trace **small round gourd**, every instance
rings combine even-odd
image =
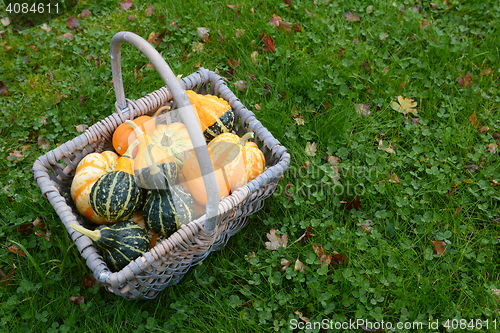
[[[137,139],[129,147],[126,153],[118,159],[117,166],[115,170],[104,175],[99,178],[92,188],[89,199],[90,205],[96,214],[109,221],[118,221],[125,220],[131,217],[136,211],[140,210],[142,202],[142,189],[138,187],[135,181],[131,153],[138,144]]]
[[[131,261],[136,259],[150,249],[150,240],[145,230],[133,221],[122,221],[109,226],[102,225],[92,231],[74,223],[70,225],[74,230],[91,238],[95,246],[108,266],[113,271],[119,271]]]
[[[143,210],[143,216],[147,227],[152,230],[160,236],[168,237],[180,228],[181,224],[187,224],[194,219],[194,206],[192,196],[180,186],[178,185],[171,188],[159,190],[150,190],[147,194]]]

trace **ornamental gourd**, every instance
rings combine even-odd
[[[131,217],[136,211],[140,210],[142,202],[142,191],[137,185],[134,178],[133,163],[131,152],[139,143],[136,139],[129,147],[124,155],[119,158],[115,170],[105,174],[98,179],[92,188],[89,199],[90,205],[97,215],[109,221],[118,221],[125,220]]]
[[[207,202],[207,195],[203,178],[202,177],[201,169],[194,151],[188,153],[189,157],[184,164],[182,170],[182,177],[180,177],[180,185],[188,191],[196,202],[201,205],[206,206]],[[230,189],[229,184],[226,179],[222,168],[214,166],[213,165],[214,173],[219,190],[219,199],[229,195]]]
[[[158,147],[165,151],[174,158],[177,164],[181,169],[186,159],[184,153],[194,148],[188,132],[184,124],[179,122],[175,122],[170,124],[157,124],[151,136],[152,141],[156,143]]]
[[[142,211],[139,211],[135,213],[134,214],[129,220],[134,222],[146,231],[147,236],[150,240],[150,244],[149,249],[153,248],[156,244],[158,235],[155,233],[150,229],[146,227],[146,224],[144,218],[142,214]]]
[[[234,112],[229,105],[224,99],[209,94],[205,95],[198,94],[191,90],[187,90],[186,93],[194,110],[196,116],[201,129],[205,137],[206,141],[210,141],[218,135],[224,133],[232,131],[234,124],[235,117]]]
[[[112,138],[112,143],[115,150],[118,154],[123,155],[127,151],[129,144],[137,139],[136,133],[134,132],[133,128],[125,123],[121,123],[114,132]],[[154,133],[155,125],[155,118],[148,116],[141,116],[133,120],[134,123],[141,128],[141,130],[148,134]],[[133,158],[137,153],[137,149],[136,148],[132,153]]]
[[[97,180],[105,174],[112,171],[116,168],[118,160],[118,155],[111,151],[106,151],[101,153],[91,153],[85,156],[78,164],[71,186],[71,196],[79,213],[81,214],[92,222],[98,224],[111,224],[112,222],[108,221],[100,216],[96,215],[89,202],[89,198],[91,190]]]
[[[265,158],[262,152],[254,142],[247,141],[255,136],[253,132],[248,132],[241,139],[238,135],[230,133],[225,133],[221,134],[212,140],[207,146],[212,158],[214,166],[219,167],[224,169],[231,191],[233,191],[247,183],[249,181],[254,179],[264,171],[265,167]]]
[[[178,173],[178,168],[174,158],[172,156],[161,149],[153,142],[149,135],[145,134],[136,124],[129,120],[125,122],[133,128],[139,142],[138,146],[139,150],[134,159],[134,173],[138,186],[145,189],[163,189],[173,184],[177,181]]]
[[[180,186],[177,185],[166,189],[154,190],[148,191],[143,210],[143,216],[147,226],[160,236],[168,237],[180,228],[181,224],[187,224],[194,219],[194,208],[192,196]]]
[[[92,239],[96,248],[103,257],[103,259],[112,271],[119,271],[131,261],[136,259],[144,253],[149,250],[150,242],[145,230],[133,221],[122,221],[110,226],[102,225],[92,231],[74,223],[70,225],[74,230]]]

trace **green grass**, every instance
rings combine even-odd
[[[236,10],[219,1],[192,1],[137,4],[125,12],[117,1],[82,1],[70,12],[48,23],[49,32],[37,27],[17,33],[10,26],[1,28],[0,79],[8,88],[8,94],[0,97],[0,189],[0,270],[5,274],[14,273],[0,284],[0,332],[268,332],[348,332],[357,330],[316,329],[321,321],[340,323],[360,319],[372,322],[439,323],[439,328],[424,326],[423,331],[443,332],[446,319],[463,325],[452,331],[478,331],[478,322],[500,325],[498,304],[499,274],[499,188],[493,181],[500,181],[499,146],[493,154],[486,145],[499,145],[493,134],[499,132],[499,48],[500,6],[497,1],[438,1],[434,9],[428,1],[290,1],[234,2]],[[176,74],[187,75],[195,71],[197,63],[228,78],[229,87],[289,151],[293,160],[276,193],[227,246],[190,271],[178,285],[168,287],[157,298],[147,301],[126,301],[98,287],[85,288],[85,277],[90,273],[51,205],[43,198],[30,170],[37,157],[78,135],[76,125],[91,125],[113,113],[115,100],[109,58],[109,42],[115,33],[126,29],[147,38],[152,31],[159,33],[168,28],[162,43],[156,47]],[[149,61],[129,45],[122,46],[122,65],[126,98],[136,99],[163,86],[160,76],[146,66]],[[401,95],[418,101],[418,125],[392,109],[389,103]],[[322,246],[326,254],[345,254],[348,264],[322,266],[311,244]],[[288,246],[272,251],[265,248],[266,235],[272,227],[289,238]],[[93,15],[82,20],[71,41],[61,36],[69,31],[65,22],[70,14],[75,17],[87,7]],[[303,29],[286,33],[268,23],[273,13]],[[200,52],[194,52],[198,27],[209,27],[211,37]],[[340,157],[340,184],[335,185],[327,156]],[[276,53],[266,52],[260,39],[262,33],[273,37]],[[445,255],[434,254],[433,240],[446,242]],[[369,116],[357,116],[356,104],[369,103]],[[305,324],[298,312],[309,319],[310,330],[293,329],[293,323]],[[378,148],[380,137],[396,151],[392,154]],[[315,156],[305,154],[307,142],[318,144]],[[294,243],[310,225],[313,238]],[[232,83],[245,79],[249,88],[239,92]],[[472,86],[460,85],[457,79],[472,74]],[[26,258],[7,250],[16,243],[26,254]],[[360,21],[346,21],[345,12],[358,12]],[[47,225],[47,229],[28,227],[38,218]],[[305,273],[293,269],[297,258],[306,265]],[[361,206],[351,210],[346,203],[358,197]],[[73,296],[85,297],[79,307],[68,300]],[[240,65],[232,71],[228,60],[240,59]],[[372,228],[370,234],[360,228],[368,219]],[[50,241],[38,236],[35,232],[50,232]],[[154,15],[147,17],[144,10],[154,4]],[[17,159],[11,156],[15,149],[24,155]],[[250,59],[254,51],[259,52],[256,63]],[[244,36],[236,37],[236,29],[244,29]],[[476,127],[468,118],[476,112]],[[283,270],[281,260],[293,262]],[[303,118],[304,125],[297,125],[295,118]]]

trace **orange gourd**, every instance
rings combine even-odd
[[[89,198],[92,187],[99,178],[105,174],[112,171],[116,168],[118,161],[118,155],[111,151],[107,151],[100,153],[91,153],[84,157],[78,164],[71,186],[71,196],[79,213],[94,223],[99,224],[112,224],[113,222],[108,221],[96,215],[92,208],[90,207]]]
[[[254,179],[264,171],[265,167],[265,158],[262,152],[254,142],[247,141],[253,137],[255,133],[251,132],[240,138],[237,134],[225,133],[219,135],[210,142],[207,146],[211,155],[213,163],[216,167],[223,168],[227,178],[232,192],[249,181]]]
[[[132,127],[125,123],[121,123],[118,127],[114,132],[112,138],[112,143],[115,150],[118,154],[123,155],[127,150],[130,143],[134,141],[137,137]],[[147,116],[141,116],[133,120],[136,125],[140,127],[143,132],[150,134],[154,131],[155,127],[155,121],[153,117]],[[132,156],[136,155],[138,151],[138,147],[132,152]]]
[[[201,205],[207,205],[207,195],[199,164],[196,156],[194,152],[191,152],[189,158],[185,162],[182,169],[182,177],[180,177],[180,185],[188,191],[192,196],[195,202]],[[226,180],[223,169],[214,167],[214,171],[219,190],[220,198],[222,198],[229,195],[230,191],[230,187]]]
[[[158,124],[151,135],[150,135],[153,142],[155,142],[157,146],[166,152],[174,158],[178,166],[181,168],[185,160],[185,153],[193,148],[193,146],[188,132],[184,124],[179,122],[175,122],[170,124]]]

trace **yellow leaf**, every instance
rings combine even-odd
[[[405,115],[409,113],[412,113],[413,115],[417,115],[418,111],[414,109],[417,105],[417,101],[416,103],[413,99],[406,97],[398,96],[398,103],[394,101],[391,101],[390,106],[396,111],[401,113]]]

